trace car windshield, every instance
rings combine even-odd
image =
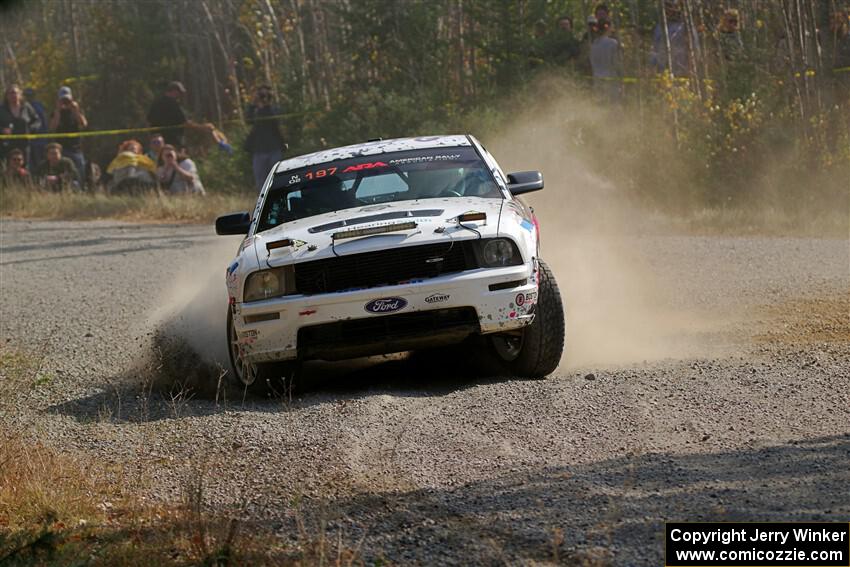
[[[452,147],[388,153],[329,162],[276,174],[261,213],[257,231],[263,231],[283,223],[338,210],[375,204],[415,199],[474,197],[504,198],[486,165],[472,147]]]

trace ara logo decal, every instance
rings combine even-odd
[[[522,306],[525,302],[525,294],[523,293],[518,293],[515,299],[515,304],[516,302],[517,306]]]
[[[425,302],[431,304],[435,303],[439,303],[447,301],[451,296],[448,294],[434,293],[424,299]]]
[[[387,167],[386,163],[378,161],[379,162],[364,163],[350,166],[343,170],[343,173],[353,172],[380,167]]]
[[[390,313],[402,310],[406,307],[408,303],[405,299],[398,297],[391,297],[387,298],[382,298],[373,300],[365,304],[364,308],[367,312],[379,314],[384,313]]]

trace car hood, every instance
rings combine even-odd
[[[297,262],[395,247],[416,245],[453,239],[458,240],[494,236],[498,234],[500,214],[505,200],[479,197],[462,197],[401,201],[346,209],[296,220],[262,232],[254,236],[253,243],[259,263],[277,266]],[[373,229],[411,222],[416,223],[416,227],[390,232],[361,236],[345,235],[346,232],[362,229]],[[471,212],[486,213],[486,220],[464,222],[462,228],[457,221],[457,216]],[[268,250],[267,245],[289,239],[292,244]]]

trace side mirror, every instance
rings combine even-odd
[[[215,223],[216,233],[219,235],[246,235],[250,228],[251,222],[250,213],[244,212],[233,213],[217,217]]]
[[[538,171],[525,171],[512,173],[508,175],[508,189],[512,195],[518,195],[543,189],[544,185],[542,173]]]

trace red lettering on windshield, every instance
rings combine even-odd
[[[380,167],[387,167],[387,164],[379,161],[380,162],[364,163],[350,166],[343,170],[343,173],[353,172]]]

